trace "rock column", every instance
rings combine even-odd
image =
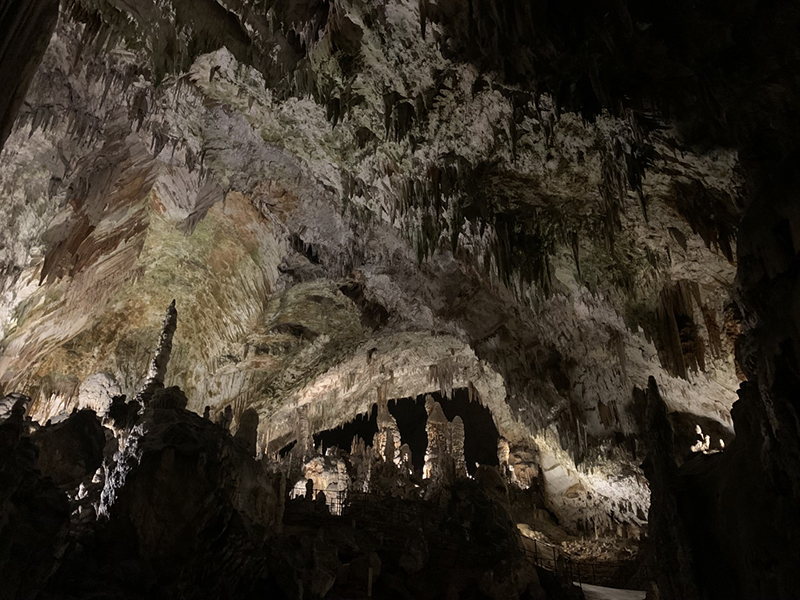
[[[464,450],[465,448],[465,436],[463,420],[457,415],[449,425],[450,455],[452,458],[454,466],[454,475],[456,479],[464,478],[468,475]]]
[[[164,387],[164,380],[172,348],[172,341],[177,325],[177,312],[174,298],[166,312],[156,354],[151,361],[145,381],[143,385],[136,395],[135,400],[141,403],[144,408],[148,405],[155,391]]]
[[[399,457],[398,452],[400,445],[400,434],[396,421],[388,409],[388,402],[384,399],[379,399],[377,419],[378,431],[375,437],[375,449],[377,454],[380,458],[388,463],[395,463]]]
[[[423,478],[430,479],[433,486],[439,486],[446,481],[446,470],[445,465],[448,446],[448,422],[439,403],[434,400],[429,394],[426,398],[426,410],[428,414],[426,428],[428,445],[425,456]]]

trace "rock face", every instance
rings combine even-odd
[[[86,378],[81,384],[79,388],[77,405],[79,409],[89,409],[94,411],[100,416],[106,416],[112,401],[115,396],[119,396],[122,392],[120,386],[112,375],[105,373],[97,373]]]
[[[680,467],[676,497],[679,518],[686,532],[693,559],[693,573],[702,597],[713,599],[770,597],[790,599],[800,581],[800,576],[795,570],[782,567],[800,558],[800,551],[794,541],[800,527],[795,516],[798,505],[797,500],[784,489],[775,486],[775,481],[764,467],[765,452],[761,426],[765,417],[757,412],[761,399],[758,388],[748,382],[740,389],[740,399],[734,406],[733,414],[738,436],[722,453],[696,456]]]
[[[164,559],[190,556],[195,550],[206,529],[220,516],[206,511],[207,500],[212,497],[220,509],[235,512],[255,526],[267,527],[274,524],[276,500],[275,495],[254,457],[227,437],[216,433],[217,427],[193,413],[179,409],[154,409],[146,412],[128,439],[115,467],[108,474],[100,509],[112,519],[130,522],[137,533],[139,546],[143,555]],[[179,498],[183,500],[177,505],[169,498]]]
[[[73,414],[63,422],[40,429],[31,435],[31,439],[38,448],[38,457],[37,467],[46,476],[50,476],[57,485],[75,487],[83,479],[93,474],[103,463],[103,454],[106,443],[105,431],[94,411],[82,410]]]
[[[0,78],[7,83],[6,92],[0,102],[0,151],[11,131],[13,123],[24,100],[28,88],[50,40],[58,19],[59,5],[56,0],[37,0],[33,2],[20,3],[13,0],[4,0],[0,6],[0,14],[3,18],[0,22],[0,58]]]
[[[146,407],[150,402],[155,392],[164,387],[164,380],[172,349],[172,341],[177,325],[177,312],[174,299],[167,310],[162,327],[156,352],[150,362],[145,380],[141,388],[133,399]]]
[[[239,420],[236,432],[233,439],[242,446],[246,450],[255,456],[258,438],[258,431],[259,419],[258,414],[252,407],[244,411]]]
[[[1,383],[10,389],[28,389],[34,398],[33,416],[40,422],[70,412],[97,373],[109,373],[131,399],[148,373],[165,306],[174,298],[182,317],[165,386],[180,385],[191,411],[257,410],[261,439],[291,441],[296,410],[308,406],[310,430],[331,429],[371,408],[378,387],[390,399],[471,386],[491,410],[503,434],[514,444],[533,444],[552,461],[564,462],[583,496],[569,507],[555,494],[550,506],[570,528],[586,517],[602,518],[621,499],[597,482],[586,464],[638,466],[622,436],[636,436],[629,392],[655,374],[669,408],[710,419],[727,428],[737,380],[732,338],[722,328],[736,258],[731,245],[741,198],[737,152],[725,147],[691,148],[668,125],[635,111],[587,112],[559,85],[529,88],[541,75],[509,79],[493,46],[487,64],[467,52],[459,4],[436,6],[405,0],[399,3],[344,2],[334,10],[321,2],[265,13],[248,3],[209,3],[190,11],[180,1],[160,6],[72,2],[51,41],[0,162],[4,198],[0,226],[19,233],[3,249]],[[595,81],[568,59],[558,81]],[[655,32],[633,27],[632,37],[644,46]],[[638,500],[647,495],[634,476],[627,482]],[[68,98],[64,110],[53,108],[52,97]],[[551,60],[536,61],[549,72]]]
[[[649,596],[653,598],[684,598],[691,600],[703,598],[696,583],[694,551],[700,549],[691,547],[688,527],[682,520],[679,511],[679,478],[673,438],[673,432],[667,416],[666,408],[654,378],[650,378],[646,391],[634,391],[639,400],[645,407],[645,416],[647,428],[650,433],[647,442],[647,455],[642,468],[651,485],[651,499],[648,523],[648,534],[654,542],[652,549],[655,564],[659,565]]]
[[[67,497],[50,478],[44,477],[36,468],[38,448],[24,433],[23,412],[18,411],[0,424],[0,575],[3,581],[3,595],[8,598],[23,599],[35,599],[55,569],[66,547],[70,509]]]
[[[58,478],[67,473],[63,487],[74,488],[74,476],[82,482],[77,492],[70,495],[74,509],[71,516],[67,496],[34,469],[38,447],[23,433],[32,425],[23,419],[25,400],[18,400],[10,417],[0,427],[0,472],[3,482],[0,558],[10,597],[148,597],[231,598],[283,597],[295,599],[368,595],[386,597],[399,593],[420,599],[465,594],[476,588],[487,598],[545,598],[534,567],[521,553],[503,478],[489,467],[480,467],[476,482],[464,478],[452,485],[437,479],[439,502],[425,502],[419,489],[403,498],[388,492],[398,487],[391,477],[408,477],[390,460],[381,459],[370,485],[377,486],[371,495],[356,494],[345,503],[346,494],[355,491],[347,474],[354,457],[330,452],[304,464],[302,487],[317,498],[293,498],[285,483],[292,462],[257,461],[238,439],[220,426],[181,407],[159,405],[159,390],[129,430],[118,429],[119,444],[105,444],[105,477],[95,474],[90,485],[83,472],[74,474],[66,468],[82,466],[84,458],[76,450],[102,425],[92,411],[79,411],[60,423],[37,428],[32,438],[43,448],[42,466]],[[239,431],[254,431],[242,414]],[[360,451],[359,456],[375,461],[376,451]]]
[[[800,440],[796,396],[800,387],[799,208],[800,75],[796,66],[800,12],[794,4],[733,0],[729,6],[683,0],[651,6],[614,0],[499,2],[495,0],[346,0],[309,2],[74,0],[54,1],[0,2],[0,187],[0,387],[32,397],[27,416],[43,424],[41,467],[66,484],[87,475],[98,454],[72,444],[99,437],[69,416],[77,406],[106,415],[124,450],[118,461],[108,456],[103,512],[118,510],[119,535],[198,573],[200,562],[174,548],[180,530],[209,564],[214,532],[229,532],[253,554],[252,566],[225,563],[249,592],[262,585],[319,595],[335,589],[344,564],[323,541],[282,542],[283,551],[322,565],[278,583],[248,532],[251,523],[268,522],[268,487],[253,471],[254,445],[265,450],[292,488],[307,465],[404,497],[440,488],[439,501],[449,503],[452,484],[463,472],[460,428],[445,401],[461,388],[489,411],[499,436],[500,481],[567,536],[639,537],[651,508],[651,547],[667,549],[655,578],[661,596],[787,597],[797,589],[791,543],[800,501]],[[352,465],[341,456],[319,457],[313,437],[370,413],[378,393],[378,444],[350,440]],[[442,398],[423,423],[387,418],[391,402],[436,393]],[[136,566],[120,576],[144,595],[164,573],[119,549]],[[172,502],[186,482],[188,512],[203,517],[196,532]],[[420,569],[425,553],[419,539],[406,551],[406,569]],[[364,546],[352,573],[361,586],[374,549]],[[426,478],[418,480],[407,466],[422,445]],[[16,449],[37,426],[17,415]],[[186,577],[170,582],[173,595],[200,593]],[[152,517],[171,532],[163,545],[147,524]],[[501,594],[488,573],[476,589],[488,596]],[[220,507],[221,526],[204,509],[208,496]],[[0,422],[13,419],[14,401],[0,403]],[[221,472],[230,456],[242,478]],[[381,556],[383,584],[396,576]]]

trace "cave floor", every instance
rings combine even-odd
[[[617,589],[585,584],[580,587],[582,587],[586,600],[644,600],[646,593],[645,591]]]

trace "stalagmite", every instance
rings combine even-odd
[[[453,460],[454,464],[455,478],[462,478],[467,476],[467,472],[466,461],[464,452],[465,444],[465,434],[463,421],[460,416],[456,416],[448,425],[450,446],[449,453]]]
[[[398,455],[395,461],[398,467],[406,472],[411,473],[413,472],[412,455],[410,447],[408,444],[402,444],[399,450]]]
[[[378,431],[375,437],[374,447],[377,455],[383,460],[387,462],[395,462],[397,455],[397,450],[400,445],[400,433],[395,419],[388,410],[388,403],[385,398],[385,394],[382,399],[379,392],[379,400],[377,404],[377,421]]]
[[[217,422],[221,427],[229,431],[233,420],[233,411],[230,404],[225,407],[224,411],[220,413],[218,417]]]
[[[166,371],[172,349],[172,341],[177,325],[177,312],[174,298],[166,312],[156,354],[151,360],[145,382],[137,393],[134,399],[146,407],[149,403],[156,389],[163,388]]]
[[[295,414],[295,431],[297,443],[293,449],[292,454],[300,457],[304,460],[310,456],[314,449],[314,443],[308,416],[308,405],[304,405],[297,408]]]
[[[448,423],[441,406],[432,396],[426,395],[426,409],[427,415],[426,431],[428,442],[424,465],[423,477],[430,480],[435,487],[446,482],[446,470],[445,466],[448,444]]]
[[[501,472],[508,476],[510,468],[509,466],[510,448],[508,440],[500,436],[497,443],[497,456]]]
[[[238,426],[234,438],[237,442],[255,457],[258,434],[259,417],[257,411],[252,408],[248,408],[240,415]]]

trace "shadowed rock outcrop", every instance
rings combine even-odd
[[[0,3],[0,81],[5,82],[5,91],[0,99],[0,151],[8,136],[28,88],[50,40],[58,18],[59,4],[57,0],[36,0],[32,1],[4,0]]]
[[[646,441],[647,453],[642,468],[650,483],[651,493],[650,511],[648,518],[648,535],[652,543],[649,550],[653,553],[652,564],[658,565],[654,581],[647,595],[651,600],[668,599],[702,600],[696,585],[693,552],[686,528],[679,515],[677,495],[679,490],[678,465],[676,461],[672,429],[667,416],[667,411],[654,377],[649,377],[647,391],[634,390],[638,405],[644,405],[645,421],[648,433]]]
[[[173,594],[187,598],[220,598],[235,590],[243,594],[249,593],[269,573],[263,543],[277,530],[276,495],[260,464],[222,429],[199,416],[179,408],[149,408],[127,438],[124,447],[108,470],[100,501],[101,521],[85,535],[83,542],[93,548],[89,557],[79,543],[66,558],[51,586],[52,592],[65,591],[80,595],[96,593],[126,594],[137,590],[142,593]]]
[[[106,444],[105,430],[95,412],[91,410],[82,410],[76,412],[62,422],[39,429],[30,436],[39,449],[39,459],[37,465],[44,475],[49,476],[60,486],[76,485],[84,478],[94,473],[102,465],[104,448]]]
[[[24,407],[18,402],[18,408],[0,426],[0,578],[3,597],[24,600],[36,598],[51,576],[66,548],[70,509],[66,494],[60,490],[50,478],[42,475],[36,468],[38,448],[25,434],[27,428],[23,421]]]

